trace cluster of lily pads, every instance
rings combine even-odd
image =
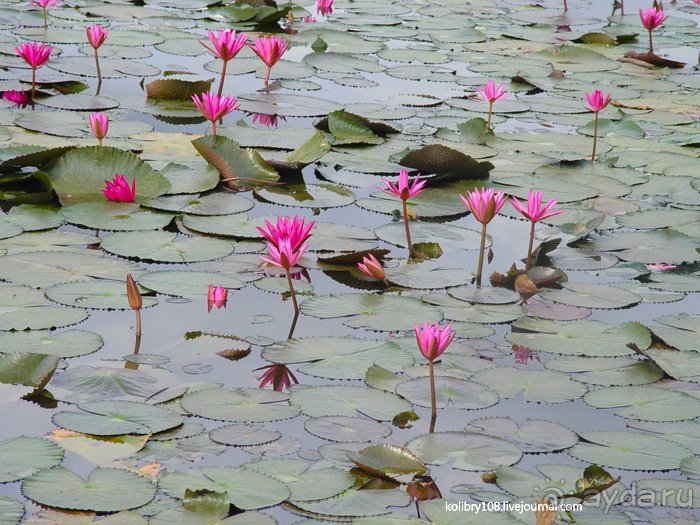
[[[11,3],[0,8],[1,39],[0,189],[0,400],[0,441],[0,524],[245,525],[352,523],[358,525],[546,524],[661,525],[696,523],[700,506],[700,315],[700,212],[698,75],[682,63],[700,42],[697,5],[687,2],[631,14],[604,14],[545,0],[540,8],[518,2],[400,2],[321,0],[314,7],[268,1],[150,0],[143,4],[38,1],[37,9]],[[281,36],[288,46],[272,67],[243,44],[232,59],[233,41],[245,34],[244,42]],[[571,513],[498,512],[492,503],[533,504],[545,497],[584,505]],[[220,115],[224,81],[239,108]],[[481,513],[449,511],[457,501],[485,505]],[[29,49],[26,63],[14,50]]]

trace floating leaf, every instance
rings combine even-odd
[[[611,408],[624,407],[615,411],[615,414],[625,418],[649,421],[678,421],[692,419],[700,415],[700,401],[682,392],[647,386],[619,386],[600,389],[589,392],[583,398],[586,403],[597,408]]]
[[[52,376],[58,365],[58,359],[56,356],[39,353],[13,352],[0,355],[0,383],[12,385],[22,385],[35,389],[28,395],[33,395],[41,392]]]
[[[375,421],[363,418],[343,416],[327,416],[307,419],[304,423],[304,427],[307,432],[324,439],[341,442],[360,442],[375,441],[383,436],[387,436],[391,434],[391,429],[385,425]]]
[[[550,369],[557,370],[573,374],[571,378],[584,383],[610,386],[627,385],[641,385],[651,383],[663,377],[663,372],[651,360],[641,360],[625,357],[615,357],[611,358],[605,357],[595,358],[565,357],[547,361],[545,366]]]
[[[559,403],[573,400],[582,396],[588,389],[583,385],[574,381],[566,374],[552,370],[532,371],[521,370],[507,367],[489,369],[479,372],[474,376],[473,380],[485,385],[499,393],[501,397],[506,398],[514,397],[522,393],[527,401],[545,403]]]
[[[356,417],[358,412],[377,420],[391,420],[396,414],[410,410],[412,405],[396,395],[376,390],[352,386],[319,386],[301,389],[292,393],[290,399],[290,404],[299,407],[304,414],[313,417],[333,416],[338,415]]]
[[[437,243],[444,247],[449,246],[453,248],[470,250],[479,248],[481,236],[478,232],[465,228],[437,223],[413,222],[410,226],[411,238],[413,243]],[[374,233],[382,240],[401,247],[406,247],[406,237],[404,225],[398,222],[378,227]],[[486,247],[491,245],[490,237],[487,237]]]
[[[457,408],[474,410],[486,408],[496,404],[500,399],[497,393],[476,383],[454,378],[437,376],[435,380],[436,408],[447,408],[449,402]],[[421,377],[400,383],[396,388],[396,393],[418,406],[431,407],[431,381],[429,377]]]
[[[191,262],[206,261],[220,258],[232,253],[233,245],[227,241],[200,237],[193,237],[182,240],[176,240],[177,235],[162,231],[135,232],[119,233],[102,238],[101,246],[104,250],[125,257],[129,257],[162,262]]]
[[[50,286],[45,291],[46,297],[57,303],[69,306],[99,309],[113,309],[126,310],[131,308],[127,292],[127,286],[121,282],[79,281]],[[156,305],[158,300],[154,297],[142,297],[142,304],[144,308]]]
[[[344,206],[346,206],[355,202],[355,197],[354,193],[347,189],[340,186],[329,184],[297,184],[293,185],[260,188],[255,190],[256,196],[266,201],[277,204],[288,206],[307,208],[316,208],[320,209]]]
[[[640,297],[631,292],[603,284],[589,283],[578,283],[566,282],[561,284],[563,290],[547,289],[540,292],[541,297],[548,300],[558,302],[572,306],[592,308],[600,308],[604,309],[621,308],[636,304],[640,301]]]
[[[398,286],[423,289],[430,288],[444,288],[450,286],[455,286],[469,282],[473,279],[474,275],[469,271],[458,268],[446,268],[438,262],[432,261],[412,261],[401,261],[398,266],[386,269],[386,279],[391,283]]]
[[[578,435],[566,427],[557,423],[534,419],[526,419],[520,424],[509,417],[491,417],[472,421],[465,430],[472,432],[477,432],[505,439],[517,446],[525,453],[543,453],[556,451],[568,448],[578,443]]]
[[[299,414],[299,408],[283,404],[273,404],[288,400],[288,395],[274,391],[245,388],[238,388],[234,390],[205,390],[189,394],[181,400],[182,407],[187,411],[201,417],[225,421],[256,422],[264,422],[291,418]]]
[[[371,475],[392,481],[396,480],[407,475],[422,474],[427,471],[427,467],[405,448],[392,445],[380,444],[367,447],[356,453],[348,452],[348,456],[351,461],[360,468]]]
[[[191,79],[184,75],[180,77],[171,77],[160,79],[156,79],[145,85],[147,96],[149,98],[161,99],[190,100],[193,95],[199,95],[210,90],[213,78],[208,79],[202,78]]]
[[[100,203],[86,202],[62,208],[62,212],[67,222],[91,228],[103,230],[118,231],[153,230],[163,228],[171,222],[174,215],[170,214],[141,209],[140,205],[133,203]]]
[[[460,180],[487,179],[490,171],[494,169],[494,165],[489,162],[480,162],[457,150],[440,144],[431,144],[410,152],[401,159],[399,165],[418,170],[422,173],[434,173],[439,180]]]
[[[281,436],[281,432],[274,430],[265,430],[263,426],[258,424],[253,425],[237,424],[214,428],[208,435],[214,441],[228,445],[237,446],[250,446],[266,444],[278,440]]]
[[[70,330],[54,334],[47,330],[33,330],[18,332],[0,332],[0,347],[3,352],[16,352],[48,354],[61,358],[75,357],[88,354],[99,350],[103,345],[103,339],[97,333],[81,330]]]
[[[62,461],[64,453],[62,449],[53,443],[45,439],[25,436],[22,436],[0,442],[0,482],[5,483],[11,482],[25,478],[34,473],[43,469],[48,469],[57,465]]]
[[[344,110],[329,112],[328,119],[328,128],[335,138],[334,145],[362,144],[382,144],[385,140],[374,134],[368,125],[359,117]]]
[[[227,289],[236,289],[244,287],[244,283],[235,278],[224,275],[205,272],[167,270],[165,271],[149,272],[141,276],[138,281],[140,285],[151,290],[164,294],[188,298],[203,298],[207,296],[209,283],[216,286],[222,286]]]

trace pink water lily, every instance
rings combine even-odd
[[[530,266],[535,226],[536,222],[555,215],[563,213],[566,210],[558,210],[550,211],[556,204],[558,200],[552,199],[544,206],[541,205],[542,199],[542,191],[538,191],[528,190],[527,209],[515,198],[511,198],[512,205],[523,215],[531,221],[531,232],[526,263],[526,270]]]
[[[487,189],[482,187],[481,190],[476,189],[472,192],[467,192],[467,197],[460,195],[464,203],[470,210],[474,216],[482,225],[482,230],[479,260],[476,278],[477,282],[477,286],[481,286],[481,278],[483,266],[483,261],[485,249],[486,233],[487,224],[491,221],[500,210],[507,200],[504,191],[500,191],[494,194],[494,190],[491,188]]]
[[[668,270],[675,269],[679,266],[663,263],[659,263],[655,264],[650,264],[646,265],[647,268],[653,272],[663,271]]]
[[[409,252],[409,256],[414,257],[414,252],[411,240],[408,222],[408,217],[407,200],[422,192],[428,188],[424,188],[426,181],[420,181],[420,174],[417,175],[410,187],[409,186],[408,174],[406,170],[400,170],[398,187],[393,183],[383,178],[382,179],[388,190],[377,188],[383,192],[396,197],[402,200],[404,221],[407,240]]]
[[[276,245],[270,242],[268,244],[268,257],[260,256],[263,260],[269,263],[288,270],[296,264],[308,247],[308,243],[303,244],[299,249],[294,250],[289,239],[283,239]]]
[[[88,41],[94,50],[95,59],[98,82],[96,92],[98,96],[101,88],[102,80],[101,69],[100,69],[98,53],[98,48],[102,46],[108,36],[109,30],[99,25],[90,26],[85,28]]]
[[[378,260],[370,253],[368,256],[364,256],[362,262],[358,264],[358,268],[365,274],[375,279],[383,282],[387,287],[390,284],[387,282],[384,269],[380,261]]]
[[[429,366],[431,390],[431,402],[432,412],[431,423],[429,432],[433,433],[437,414],[436,411],[436,402],[434,372],[433,362],[442,354],[452,341],[456,334],[451,332],[450,326],[446,325],[442,332],[439,328],[439,324],[431,325],[427,323],[423,323],[422,329],[414,324],[415,333],[418,346],[422,354],[429,362]]]
[[[35,83],[36,69],[45,63],[49,58],[51,52],[54,48],[45,44],[35,43],[24,43],[14,49],[28,64],[32,69],[32,99],[35,99]]]
[[[307,225],[304,224],[306,218],[296,215],[293,220],[286,216],[282,219],[281,215],[277,217],[277,227],[265,219],[265,223],[268,229],[257,227],[261,234],[272,244],[278,247],[283,240],[289,240],[293,251],[299,250],[301,247],[311,235],[310,231],[316,221],[312,221]]]
[[[605,98],[601,90],[597,90],[592,94],[585,94],[589,105],[589,110],[595,112],[594,128],[593,147],[591,161],[595,162],[596,157],[595,153],[596,151],[598,120],[598,113],[610,104],[611,96],[609,93]]]
[[[214,287],[211,283],[209,287],[207,299],[208,312],[210,312],[215,305],[219,309],[223,307],[226,308],[228,290],[221,286]]]
[[[332,13],[333,0],[317,0],[317,14],[325,16]]]
[[[99,146],[102,146],[102,139],[106,136],[108,129],[109,122],[109,118],[107,114],[94,112],[90,114],[89,119],[90,125],[93,133],[99,142]]]
[[[193,95],[192,99],[204,116],[204,117],[212,122],[212,133],[216,136],[216,121],[222,118],[239,107],[236,98],[232,96],[226,96],[220,97],[219,95],[207,93],[202,93],[200,100],[197,95]]]
[[[289,48],[291,44],[279,37],[274,36],[263,36],[265,37],[260,37],[252,44],[247,44],[263,61],[268,67],[265,79],[265,84],[267,87],[271,70],[271,69]]]
[[[267,371],[258,379],[262,381],[259,388],[263,388],[269,384],[272,386],[275,391],[282,392],[285,388],[289,388],[293,383],[298,385],[298,380],[287,366],[282,364],[272,364],[253,370],[255,371],[267,369]]]
[[[669,17],[663,9],[659,9],[655,6],[644,10],[640,9],[639,12],[642,24],[649,31],[649,53],[653,52],[652,31],[657,27],[658,27]]]
[[[113,202],[122,202],[131,203],[135,201],[135,177],[133,178],[131,187],[123,175],[116,174],[112,182],[108,181],[105,181],[106,185],[106,189],[102,191],[109,200]]]
[[[492,114],[493,103],[501,99],[509,97],[511,95],[504,92],[505,88],[504,85],[500,85],[497,89],[493,80],[489,80],[483,89],[477,88],[482,97],[475,97],[476,100],[485,102],[489,102],[489,109],[487,125],[487,129],[490,129],[490,126]]]
[[[31,3],[43,9],[44,23],[44,28],[47,29],[47,9],[57,9],[55,6],[61,2],[61,0],[31,0]]]
[[[219,29],[217,34],[210,30],[208,32],[208,36],[211,43],[212,47],[207,46],[204,42],[199,41],[204,47],[215,55],[223,60],[223,65],[221,77],[217,94],[221,97],[226,73],[227,62],[234,58],[242,48],[246,45],[248,38],[248,34],[244,32],[237,33],[235,30],[231,31],[223,31]]]
[[[8,100],[15,103],[18,108],[25,108],[27,105],[29,100],[25,91],[23,90],[19,92],[15,90],[12,90],[3,92],[3,99]]]

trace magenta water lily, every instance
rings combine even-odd
[[[607,107],[611,100],[611,96],[609,93],[605,98],[601,90],[597,90],[592,94],[585,94],[590,107],[588,109],[595,113],[595,118],[593,140],[593,147],[591,161],[595,163],[596,155],[598,120],[599,112],[606,107]]]
[[[99,142],[99,146],[102,146],[102,140],[106,135],[108,130],[109,122],[109,118],[107,114],[94,112],[90,114],[89,119],[90,125],[93,133]]]
[[[403,215],[408,246],[410,257],[414,256],[413,246],[411,240],[408,222],[408,217],[407,200],[424,191],[425,191],[426,180],[420,181],[420,174],[417,175],[410,187],[407,170],[400,170],[399,181],[398,186],[384,178],[382,180],[388,189],[377,188],[381,191],[397,198],[401,199],[403,207]]]
[[[36,69],[47,62],[51,52],[54,48],[45,44],[35,43],[24,43],[14,49],[27,63],[32,69],[32,99],[36,98],[35,97]]]
[[[476,277],[477,285],[480,286],[483,266],[483,260],[484,256],[487,224],[492,220],[506,202],[506,196],[504,191],[495,192],[492,188],[487,189],[482,187],[481,190],[476,189],[472,192],[467,192],[467,197],[460,195],[463,202],[470,210],[474,216],[482,225],[481,241],[478,268]]]
[[[317,0],[317,14],[325,16],[332,13],[333,0]]]
[[[103,194],[112,202],[135,202],[135,176],[132,180],[131,187],[124,176],[116,174],[113,181],[105,181],[106,189],[102,190]]]
[[[427,323],[423,323],[422,329],[415,325],[414,326],[416,337],[418,347],[424,357],[429,361],[429,365],[431,392],[431,400],[432,412],[431,423],[429,432],[433,433],[437,414],[436,411],[436,401],[434,371],[434,360],[438,358],[446,349],[455,337],[456,333],[452,333],[450,325],[446,325],[441,331],[438,323],[431,325]]]
[[[524,216],[531,221],[531,229],[527,259],[526,260],[526,269],[530,267],[535,227],[535,223],[548,217],[563,213],[566,210],[557,210],[549,211],[556,205],[557,200],[551,199],[546,205],[542,206],[542,191],[533,191],[529,189],[527,203],[527,207],[525,207],[515,198],[511,198],[512,205]]]
[[[652,32],[655,28],[660,26],[669,16],[665,11],[655,6],[644,10],[639,9],[639,13],[643,26],[648,30],[649,36],[649,53],[653,52]]]
[[[214,287],[211,283],[208,290],[207,302],[208,312],[210,312],[215,305],[217,309],[226,307],[227,300],[228,290],[222,286],[218,286]]]
[[[212,134],[216,136],[216,122],[239,107],[236,98],[232,96],[220,96],[216,94],[202,93],[201,100],[197,95],[193,95],[192,99],[207,120],[212,122]]]
[[[248,34],[244,32],[237,33],[235,30],[229,31],[224,31],[219,29],[217,34],[210,30],[208,32],[208,36],[211,43],[212,47],[207,46],[204,42],[199,41],[204,47],[215,55],[223,60],[221,78],[217,94],[221,98],[226,73],[227,63],[234,58],[242,48],[246,45],[248,38]]]
[[[88,41],[94,50],[97,75],[98,79],[97,95],[99,93],[102,81],[101,70],[99,64],[98,50],[106,40],[109,30],[104,28],[100,25],[96,25],[85,28]]]
[[[485,102],[489,102],[489,108],[487,124],[487,129],[490,129],[493,105],[497,101],[508,97],[511,95],[504,92],[505,88],[504,85],[500,85],[497,89],[493,80],[489,80],[483,89],[477,87],[477,91],[480,93],[481,97],[475,97],[476,100]]]
[[[260,37],[252,44],[247,44],[267,66],[267,71],[265,79],[265,85],[268,85],[271,69],[289,48],[291,44],[279,37],[274,36],[263,36],[265,37]]]
[[[363,257],[363,261],[358,264],[358,268],[365,274],[379,281],[381,281],[388,287],[390,283],[387,282],[384,269],[380,261],[378,260],[370,253],[368,256]]]

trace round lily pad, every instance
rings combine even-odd
[[[595,431],[581,433],[580,436],[585,440],[567,451],[572,456],[589,463],[626,470],[666,470],[679,468],[682,460],[692,455],[691,451],[687,448],[658,437],[636,433],[620,431]]]
[[[234,390],[205,390],[189,394],[180,401],[181,406],[187,411],[198,416],[223,421],[262,422],[293,418],[300,413],[298,407],[285,404],[276,404],[289,399],[288,395],[274,391],[245,388],[238,388]]]
[[[400,286],[423,289],[444,288],[450,286],[455,286],[469,282],[473,279],[474,275],[470,271],[459,268],[453,268],[445,267],[440,263],[436,261],[401,261],[399,265],[385,270],[386,274],[386,279],[391,283]]]
[[[259,188],[255,190],[256,196],[268,202],[281,205],[288,206],[308,208],[320,208],[318,209],[346,206],[355,202],[356,197],[353,192],[341,186],[330,184],[299,184],[293,185],[275,187],[274,186]]]
[[[25,508],[23,503],[17,500],[4,496],[0,496],[0,524],[5,525],[13,525],[19,522],[20,519],[24,516]]]
[[[473,377],[474,381],[481,383],[498,392],[500,396],[507,399],[518,395],[522,393],[527,401],[543,403],[559,403],[573,400],[581,397],[588,391],[587,387],[574,381],[566,374],[552,370],[530,371],[507,367],[492,368],[479,372]]]
[[[304,423],[304,428],[310,433],[318,437],[332,441],[343,442],[358,442],[377,441],[383,436],[387,436],[391,434],[391,429],[384,424],[371,420],[363,418],[344,416],[326,416],[307,419]]]
[[[597,358],[583,357],[564,357],[547,361],[545,365],[548,369],[571,373],[573,379],[584,383],[611,386],[634,385],[641,385],[651,383],[663,378],[663,371],[656,366],[653,361],[636,359],[629,357],[603,357]]]
[[[181,195],[165,196],[154,199],[145,204],[149,207],[162,210],[199,215],[223,215],[244,212],[252,208],[255,204],[250,200],[235,194],[219,193],[215,193],[201,197],[194,195]]]
[[[138,204],[132,203],[96,203],[90,202],[64,207],[62,211],[66,221],[70,223],[101,230],[120,231],[153,230],[163,228],[170,223],[174,215],[167,213],[155,212],[148,210],[142,210]]]
[[[561,284],[564,290],[558,290],[549,288],[540,291],[540,296],[545,299],[573,306],[598,309],[606,309],[621,308],[633,305],[641,301],[639,296],[631,292],[615,287],[603,284],[566,282]]]
[[[42,469],[48,469],[57,465],[63,460],[64,450],[49,440],[33,437],[21,436],[0,442],[0,482],[7,483],[22,479]]]
[[[122,282],[80,281],[50,286],[45,291],[46,297],[57,303],[69,306],[78,306],[84,308],[126,310],[131,308],[128,297],[126,284]],[[155,297],[142,296],[143,308],[153,306],[158,303]]]
[[[199,237],[188,238],[181,240],[176,239],[177,235],[162,231],[117,233],[103,238],[100,246],[107,251],[122,256],[162,262],[193,262],[213,260],[233,253],[233,246],[229,241]]]
[[[460,227],[437,223],[411,222],[409,226],[412,243],[437,243],[441,246],[448,246],[460,249],[479,249],[481,236],[479,232]],[[406,247],[406,237],[404,223],[397,222],[378,227],[374,233],[383,241],[402,247]],[[491,245],[490,237],[487,237],[486,247]]]
[[[674,479],[645,479],[636,481],[636,490],[644,494],[645,502],[651,502],[652,496],[654,505],[686,509],[691,508],[695,509],[700,508],[700,498],[697,494],[697,482],[691,482]],[[680,525],[690,525],[695,520],[688,520],[688,524],[683,519],[669,518],[668,522],[662,521],[663,525],[671,525],[673,520]],[[660,518],[655,521],[660,521],[665,518]]]
[[[238,289],[244,287],[244,283],[233,277],[214,273],[179,270],[165,270],[167,271],[148,272],[139,278],[139,285],[162,294],[188,298],[203,298],[207,296],[209,284],[216,286],[222,286],[228,289]]]
[[[74,473],[62,467],[55,467],[48,470],[43,470],[26,479],[22,485],[22,492],[28,498],[40,504],[63,509],[82,510],[101,512],[114,512],[139,507],[151,501],[156,493],[156,487],[150,480],[133,472],[122,469],[97,467],[90,473],[87,482]]]
[[[290,294],[290,290],[288,280],[284,277],[265,277],[254,281],[254,286],[258,289],[273,293],[284,294]],[[314,290],[313,285],[304,281],[297,280],[293,282],[294,291],[298,294],[309,294]]]
[[[486,287],[478,287],[461,286],[447,289],[448,294],[457,299],[474,303],[489,304],[507,304],[516,302],[520,299],[520,295],[514,291],[503,288],[484,286]]]
[[[281,433],[276,430],[265,430],[263,425],[255,424],[248,425],[242,424],[234,424],[215,428],[208,434],[212,440],[223,444],[235,446],[252,446],[266,444],[277,440],[281,437]]]
[[[470,432],[441,432],[420,436],[411,440],[405,447],[427,464],[438,465],[450,464],[455,469],[472,471],[491,470],[495,469],[502,465],[511,465],[518,462],[522,456],[522,452],[518,447],[507,441],[496,437]]]
[[[463,322],[476,323],[505,323],[510,322],[527,315],[527,311],[523,307],[513,304],[474,304],[457,299],[446,294],[441,294],[433,293],[422,296],[422,300],[428,303],[439,307],[442,311],[446,319]]]
[[[300,305],[300,310],[305,314],[324,319],[340,317],[351,317],[343,323],[354,328],[362,328],[379,331],[396,331],[413,329],[414,324],[425,322],[430,323],[439,322],[442,318],[442,313],[437,308],[428,305],[417,299],[390,295],[365,294],[342,294],[326,296],[320,296],[309,299]]]
[[[53,334],[48,330],[37,330],[14,332],[0,332],[0,347],[3,352],[25,352],[49,354],[61,358],[75,357],[89,354],[98,350],[103,346],[103,339],[97,333],[76,329]]]
[[[290,404],[299,407],[304,414],[313,417],[333,416],[338,415],[353,417],[357,416],[358,412],[377,420],[392,420],[397,414],[412,410],[411,404],[396,395],[377,390],[351,386],[319,386],[301,389],[292,393],[290,399]]]
[[[374,363],[394,372],[399,372],[406,366],[412,365],[414,361],[412,356],[392,342],[385,340],[364,339],[352,337],[344,338],[327,337],[296,339],[280,343],[262,350],[262,357],[274,363],[285,364],[301,363],[310,361],[313,363],[302,366],[297,370],[311,375],[333,379],[364,379],[366,371]]]
[[[595,390],[587,393],[583,398],[586,403],[597,408],[620,408],[614,413],[624,418],[651,421],[678,421],[692,419],[700,415],[700,401],[682,392],[648,386],[616,386]]]
[[[447,408],[448,403],[453,404],[456,408],[474,410],[486,408],[496,404],[500,398],[496,392],[476,383],[455,378],[438,376],[435,380],[436,408]],[[431,390],[429,377],[421,377],[400,383],[396,388],[396,393],[418,406],[431,407]]]
[[[568,428],[557,423],[535,419],[526,419],[519,424],[509,417],[492,417],[472,421],[464,430],[490,435],[504,439],[516,445],[525,453],[546,453],[570,448],[578,442],[578,435]]]

